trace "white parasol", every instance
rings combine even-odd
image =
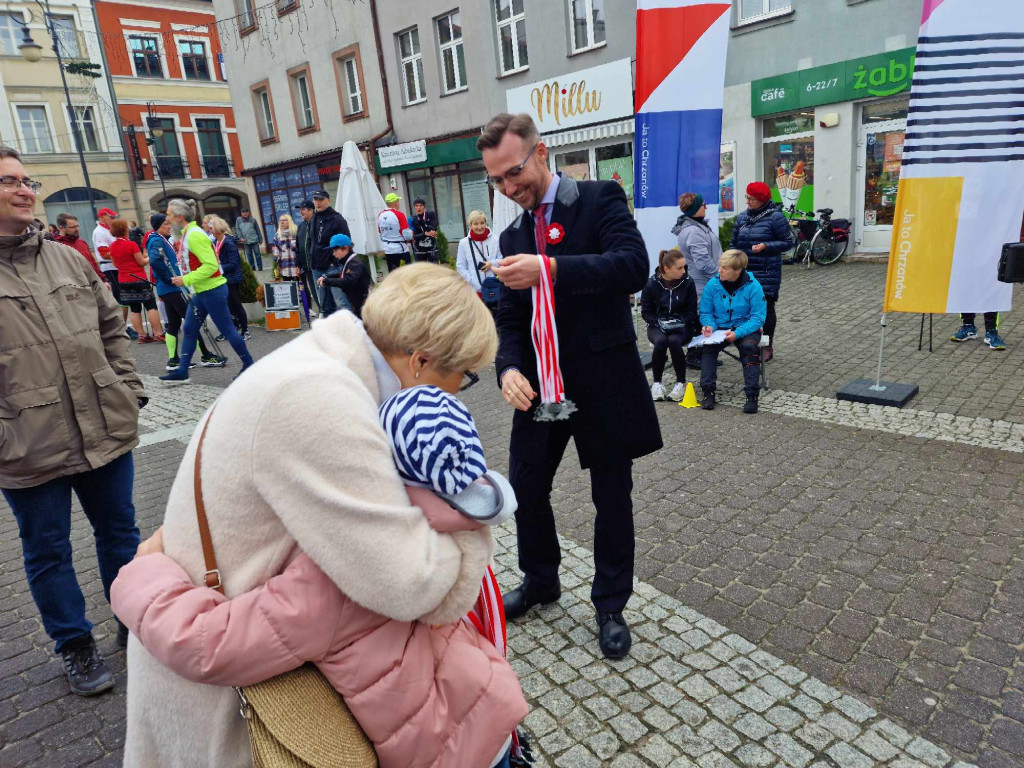
[[[340,167],[340,176],[336,209],[342,213],[348,223],[355,253],[372,254],[382,251],[377,224],[378,214],[387,207],[362,154],[354,142],[348,141],[344,143]],[[371,256],[369,262],[372,277],[375,283],[378,278],[375,261]]]
[[[512,200],[504,196],[502,193],[495,190],[493,196],[492,213],[490,225],[491,231],[499,235],[521,214],[522,208]]]

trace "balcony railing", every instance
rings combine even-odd
[[[160,176],[164,179],[182,179],[186,178],[186,167],[184,159],[179,156],[157,156],[157,166]]]
[[[207,155],[202,158],[202,163],[207,177],[212,178],[225,178],[230,177],[231,171],[227,155]]]

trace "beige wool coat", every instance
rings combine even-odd
[[[311,330],[264,358],[229,387],[214,406],[203,449],[202,482],[212,539],[228,597],[240,595],[281,572],[297,547],[307,554],[347,596],[367,608],[390,618],[439,624],[457,620],[473,606],[493,546],[489,529],[444,534],[433,531],[419,508],[412,506],[392,461],[390,446],[378,420],[379,388],[368,337],[350,313],[338,313],[314,323]],[[161,666],[132,635],[128,649],[127,731],[124,758],[125,768],[242,768],[251,765],[247,734],[234,689],[191,683]],[[164,551],[184,568],[194,583],[201,584],[205,572],[195,514],[193,471],[195,450],[205,416],[197,427],[170,492],[164,524]]]

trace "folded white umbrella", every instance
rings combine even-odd
[[[349,141],[344,143],[340,167],[340,176],[336,208],[344,216],[348,223],[355,252],[361,254],[374,254],[383,251],[376,222],[379,213],[387,207],[362,154],[354,142]],[[373,256],[369,259],[372,278],[376,282],[378,277]]]
[[[502,193],[495,190],[493,195],[492,212],[490,227],[492,232],[500,235],[521,213],[522,209],[519,205],[509,198],[505,197]]]

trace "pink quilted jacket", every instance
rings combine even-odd
[[[515,673],[490,643],[465,622],[436,627],[388,619],[365,609],[345,596],[305,554],[298,554],[283,572],[254,590],[229,600],[218,592],[193,585],[183,569],[162,553],[137,558],[122,568],[111,590],[112,609],[157,660],[188,680],[215,685],[245,686],[288,671],[312,660],[345,699],[351,711],[375,745],[381,768],[463,766],[470,768],[490,766],[509,735],[529,711]]]

